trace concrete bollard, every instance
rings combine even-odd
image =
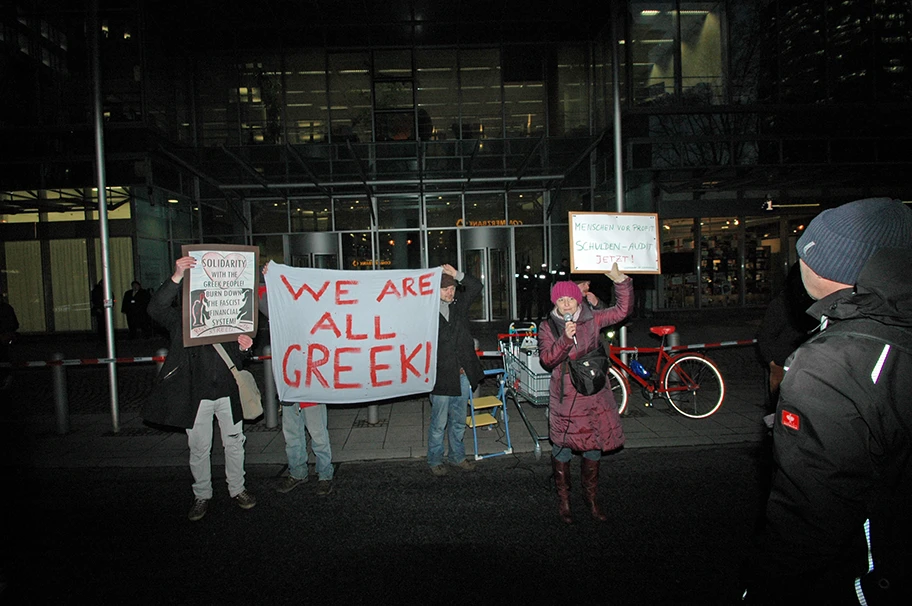
[[[371,425],[375,425],[379,423],[379,408],[377,404],[372,404],[368,406],[368,423]]]
[[[64,435],[69,433],[68,405],[66,370],[62,364],[52,366],[52,374],[54,393],[56,426],[58,435]],[[63,354],[58,352],[52,355],[52,360],[57,361],[61,361],[65,359]]]
[[[272,371],[271,364],[271,360],[263,361],[264,367],[264,376],[263,403],[265,423],[267,428],[274,428],[278,426],[278,406],[275,383],[272,376]],[[265,345],[262,349],[262,356],[271,356],[271,345]]]

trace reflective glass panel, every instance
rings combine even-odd
[[[426,199],[427,223],[428,227],[454,227],[460,224],[462,217],[461,197],[458,195],[451,195],[427,196]]]
[[[371,99],[370,62],[369,53],[363,53],[342,53],[329,55],[329,83],[330,113],[333,141],[337,143],[346,141],[361,142],[372,141],[372,104]]]
[[[505,213],[504,196],[499,193],[486,194],[466,195],[465,200],[466,226],[501,226],[506,224],[505,217]]]
[[[288,203],[284,200],[269,200],[265,201],[252,201],[250,204],[250,209],[252,229],[254,233],[284,232],[288,231]]]
[[[332,203],[327,199],[295,199],[290,202],[291,232],[313,232],[332,231]]]
[[[481,138],[500,138],[503,132],[502,119],[502,103],[499,53],[497,49],[471,49],[461,51],[459,72],[460,76],[461,109],[462,119],[460,137],[464,139]]]
[[[739,276],[739,239],[737,218],[716,218],[701,219],[702,236],[700,249],[701,267],[701,306],[706,307],[718,307],[738,305],[741,286]]]
[[[543,221],[543,192],[510,192],[508,195],[508,217],[510,225],[520,225],[541,224]]]
[[[349,230],[354,229],[359,230],[371,228],[371,213],[370,209],[371,201],[366,198],[359,198],[357,199],[336,199],[334,204],[336,228],[338,230]]]
[[[427,235],[428,241],[427,245],[428,253],[428,266],[433,267],[448,264],[458,267],[457,250],[457,232],[454,230],[438,230],[440,231],[428,230]]]
[[[301,50],[297,50],[286,55],[286,108],[288,141],[294,143],[318,143],[326,140],[329,120],[326,77],[325,56],[322,52]]]
[[[418,131],[421,140],[425,141],[458,138],[459,132],[458,86],[455,50],[425,50],[416,55],[417,75]]]
[[[420,214],[419,209],[419,200],[417,196],[411,197],[382,197],[377,199],[378,217],[378,228],[417,228],[419,225]]]
[[[380,265],[382,269],[418,269],[422,267],[421,256],[420,233],[416,231],[394,231],[390,232],[378,232],[378,245]]]
[[[630,4],[632,29],[629,41],[633,88],[633,99],[636,104],[667,102],[675,91],[675,56],[676,22],[673,2],[638,2],[634,1]]]

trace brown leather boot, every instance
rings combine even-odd
[[[589,506],[592,517],[597,520],[603,522],[607,520],[607,516],[601,511],[597,501],[597,495],[600,461],[593,461],[581,456],[581,482],[583,490],[584,499]]]
[[[552,466],[554,479],[559,499],[559,514],[563,522],[569,524],[573,523],[570,507],[570,479],[569,462],[560,462],[552,456]]]

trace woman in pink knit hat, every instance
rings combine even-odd
[[[596,310],[582,304],[583,294],[573,281],[559,281],[551,289],[551,299],[555,306],[547,319],[548,327],[542,326],[539,331],[540,360],[543,367],[551,370],[549,406],[549,427],[552,446],[552,467],[559,499],[559,512],[563,522],[572,523],[569,498],[570,488],[569,465],[573,453],[581,454],[581,480],[583,495],[593,517],[600,522],[608,519],[597,503],[598,477],[602,452],[616,450],[624,444],[624,436],[616,403],[609,386],[592,395],[583,395],[574,388],[566,362],[580,358],[598,347],[600,329],[619,322],[629,314],[633,300],[632,280],[618,269],[616,262],[606,275],[615,283],[616,303],[612,308]]]

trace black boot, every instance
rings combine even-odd
[[[600,462],[581,457],[581,480],[583,491],[584,499],[589,506],[592,517],[597,520],[603,522],[607,520],[607,516],[601,511],[597,501],[597,496]]]
[[[562,521],[571,525],[573,521],[570,508],[570,491],[569,462],[560,462],[552,456],[552,467],[555,484],[559,499],[559,513]]]

